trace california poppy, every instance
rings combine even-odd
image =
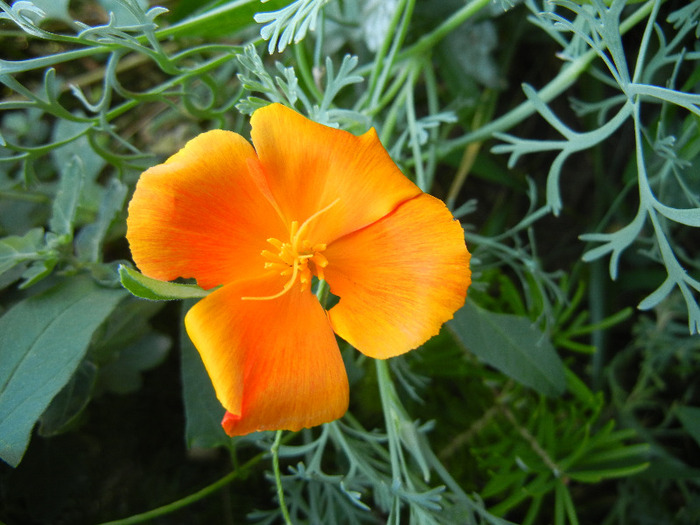
[[[228,435],[240,435],[260,430],[297,430],[337,419],[348,409],[348,381],[334,332],[369,357],[384,359],[407,352],[432,337],[463,303],[470,280],[469,257],[461,227],[441,201],[423,192],[400,172],[371,129],[361,136],[320,125],[277,103],[258,110],[251,116],[253,146],[237,133],[219,130],[202,133],[164,163],[146,170],[139,180],[129,208],[127,236],[135,263],[145,275],[165,281],[193,277],[204,289],[218,288],[190,309],[185,320],[186,330],[200,354],[226,413],[222,423]],[[313,277],[324,279],[339,302],[326,312],[312,292]]]

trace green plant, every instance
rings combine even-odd
[[[506,2],[415,0],[179,1],[157,5],[139,0],[35,1],[0,2],[0,440],[0,519],[8,523],[58,521],[134,523],[176,515],[183,521],[234,523],[246,516],[263,524],[289,518],[298,523],[639,523],[651,516],[659,523],[687,523],[697,519],[698,392],[693,379],[697,371],[700,279],[696,235],[700,224],[698,50],[700,0]],[[338,421],[294,434],[259,433],[231,440],[220,429],[221,410],[201,361],[182,329],[183,310],[207,292],[187,282],[161,283],[135,272],[124,236],[129,194],[142,171],[168,157],[197,133],[219,127],[248,135],[248,115],[271,102],[282,103],[321,123],[360,134],[373,126],[396,163],[424,190],[443,198],[465,228],[474,278],[466,303],[440,335],[406,356],[374,364],[351,351],[343,352],[353,390],[350,412]],[[108,460],[98,473],[90,461],[129,442],[141,461]],[[204,449],[216,458],[204,466],[184,456]],[[49,476],[45,469],[76,448],[70,459]],[[56,486],[67,492],[59,503],[49,497]],[[121,486],[122,504],[109,497]],[[647,494],[667,495],[660,504]]]

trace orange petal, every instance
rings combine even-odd
[[[134,261],[144,274],[162,280],[172,280],[178,277],[194,277],[202,287],[208,288],[261,273],[264,265],[259,253],[267,247],[266,238],[288,235],[283,224],[260,183],[260,168],[253,148],[242,136],[231,132],[216,130],[199,135],[164,163],[151,168],[142,174],[129,207],[127,234]]]
[[[469,254],[465,246],[463,229],[441,201],[427,194],[423,194],[403,204],[393,213],[362,230],[351,234],[330,245],[324,253],[329,262],[324,272],[332,293],[340,298],[339,303],[329,311],[329,317],[336,333],[368,356],[382,359],[401,354],[418,346],[439,332],[441,325],[452,317],[455,311],[463,305],[470,281]]]
[[[272,295],[281,289],[284,279],[274,277],[250,282],[226,285],[199,302],[188,313],[185,320],[187,332],[201,355],[219,399],[228,413],[224,420],[224,428],[229,435],[241,435],[260,430],[297,430],[338,419],[346,412],[348,404],[348,381],[339,349],[326,314],[313,294],[296,286],[279,298],[272,300],[242,300],[241,297],[258,297]]]
[[[313,243],[329,243],[340,237],[374,222],[393,210],[401,203],[419,194],[421,190],[402,174],[382,145],[373,128],[359,137],[345,131],[318,124],[279,104],[272,104],[256,111],[251,118],[253,142],[267,178],[271,192],[288,222],[296,220],[301,224],[313,214],[340,200],[309,226],[308,238]]]

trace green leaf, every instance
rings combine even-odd
[[[33,4],[44,12],[46,19],[51,20],[60,20],[64,22],[71,23],[73,22],[73,18],[69,15],[69,0],[32,0]]]
[[[142,384],[142,373],[158,365],[164,360],[171,345],[171,339],[164,335],[152,332],[146,334],[132,344],[120,350],[117,359],[100,368],[99,373],[100,386],[114,393],[124,394],[138,390]]]
[[[57,256],[48,256],[46,259],[35,261],[22,273],[23,282],[19,286],[20,289],[25,289],[31,287],[39,281],[51,274],[52,271],[58,262]]]
[[[130,296],[121,303],[118,311],[114,312],[100,327],[98,331],[94,334],[87,358],[99,367],[111,362],[120,351],[133,344],[145,335],[154,331],[150,324],[151,318],[163,309],[164,303],[151,301],[143,301],[135,297]]]
[[[76,239],[76,251],[81,261],[99,262],[101,255],[101,247],[109,227],[117,214],[121,212],[127,192],[127,187],[123,183],[116,179],[112,179],[104,192],[95,222],[83,228],[80,232]]]
[[[493,313],[478,307],[471,301],[467,300],[464,307],[456,313],[453,320],[448,323],[448,327],[463,346],[480,359],[517,381],[545,395],[552,396],[560,395],[566,388],[565,368],[561,360],[549,341],[533,324],[529,319],[512,315]]]
[[[15,305],[0,320],[0,332],[2,339],[0,347],[0,458],[13,466],[18,465],[28,444],[33,426],[55,396],[68,382],[85,354],[94,332],[125,295],[121,289],[101,288],[87,276],[78,276],[65,281],[37,295],[28,298]]]
[[[138,24],[139,21],[125,4],[124,0],[98,0],[99,4],[104,8],[106,12],[114,16],[115,22],[118,26],[128,26]],[[148,0],[135,0],[134,4],[138,5],[144,12],[148,9]]]
[[[96,209],[99,202],[99,186],[96,182],[107,162],[96,152],[88,139],[88,133],[93,124],[87,120],[82,112],[78,111],[74,115],[77,120],[60,119],[56,121],[52,134],[53,142],[61,142],[70,137],[75,138],[52,150],[51,155],[54,165],[59,172],[63,173],[65,167],[69,165],[75,157],[80,158],[86,185],[82,198],[92,202],[82,202],[82,204],[92,209]]]
[[[44,231],[40,228],[36,228],[29,230],[24,236],[9,236],[0,240],[0,275],[22,262],[29,260],[35,259],[39,257],[38,251],[43,247]]]
[[[76,421],[91,399],[97,375],[97,367],[87,360],[83,360],[69,381],[53,399],[48,407],[41,416],[39,422],[39,435],[47,437],[59,434],[65,431]]]
[[[700,408],[689,406],[678,406],[676,409],[676,413],[686,432],[695,440],[698,445],[700,445]]]
[[[196,285],[183,284],[167,282],[162,281],[148,277],[134,270],[122,265],[118,268],[122,284],[129,292],[138,297],[151,300],[174,300],[205,297],[209,292]]]
[[[188,18],[179,23],[165,29],[158,31],[159,36],[167,36],[173,34],[180,36],[204,36],[208,38],[226,35],[231,35],[244,28],[254,24],[253,16],[260,11],[261,5],[259,0],[230,0],[225,2],[219,2],[215,7]],[[287,4],[289,0],[269,0],[265,5],[266,9],[279,9]],[[185,2],[197,4],[201,0],[182,0]]]
[[[84,178],[85,178],[83,162],[76,154],[61,172],[61,179],[58,191],[55,199],[53,205],[52,215],[49,224],[50,230],[58,236],[70,236],[72,239],[73,226]]]
[[[183,393],[186,422],[186,442],[189,448],[210,448],[220,446],[232,446],[232,440],[224,433],[221,423],[225,411],[217,398],[210,379],[198,352],[190,340],[184,328],[184,313],[192,306],[193,301],[183,302],[181,328],[181,362]]]

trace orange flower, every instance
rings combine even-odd
[[[367,356],[382,359],[405,353],[431,338],[463,303],[470,280],[469,259],[461,227],[441,201],[423,192],[397,169],[372,129],[360,137],[318,124],[277,103],[255,111],[251,119],[253,146],[234,132],[215,130],[199,135],[164,163],[151,168],[142,174],[129,207],[127,236],[136,265],[147,276],[167,281],[180,277],[193,278],[206,290],[223,285],[196,304],[185,317],[186,329],[203,360],[226,414],[222,423],[229,436],[274,429],[297,430],[337,419],[348,409],[348,382],[334,332]],[[327,313],[311,291],[313,276],[325,280],[339,300]]]

